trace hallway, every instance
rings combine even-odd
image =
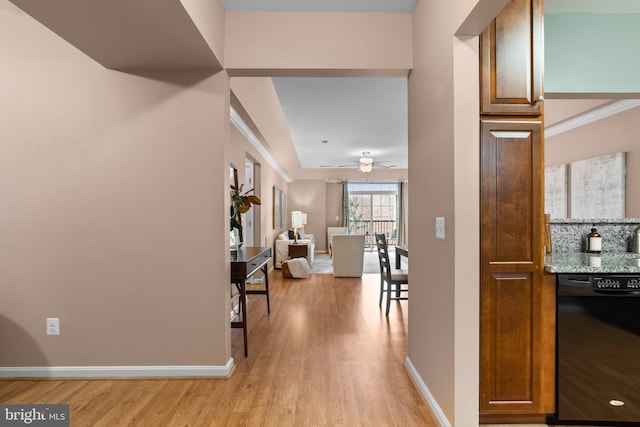
[[[313,274],[309,280],[283,279],[279,270],[271,274],[271,314],[267,316],[265,297],[251,294],[249,305],[249,358],[243,357],[242,329],[232,329],[232,350],[236,365],[230,379],[205,379],[0,381],[0,403],[69,403],[72,426],[107,426],[120,425],[143,426],[208,426],[264,425],[271,426],[307,425],[336,426],[433,426],[437,425],[403,368],[403,362],[407,352],[407,301],[397,302],[387,319],[378,305],[379,275],[367,274],[360,278],[335,279],[329,274]]]

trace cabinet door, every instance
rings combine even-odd
[[[481,114],[501,115],[542,115],[542,91],[543,55],[542,0],[511,0],[480,36],[481,81]]]
[[[538,121],[499,121],[483,120],[481,146],[481,214],[480,363],[480,414],[543,414],[542,387],[544,352],[549,346],[543,346],[542,294],[544,261],[543,254],[544,219],[543,210],[543,166],[542,123]]]

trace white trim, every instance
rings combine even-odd
[[[551,137],[558,134],[586,125],[590,123],[618,113],[640,106],[640,99],[625,99],[604,106],[586,113],[559,123],[545,127],[544,134],[545,138]]]
[[[451,424],[426,385],[418,373],[408,355],[405,359],[405,365],[423,397],[431,409],[441,427],[451,427]]]
[[[41,367],[0,367],[0,378],[90,378],[129,377],[133,378],[140,377],[205,377],[228,378],[234,366],[234,359],[230,358],[225,366],[202,365],[172,366],[81,366]]]
[[[265,148],[255,135],[238,114],[233,107],[230,107],[230,121],[238,130],[258,151],[267,161],[280,175],[288,184],[293,181],[281,168]]]

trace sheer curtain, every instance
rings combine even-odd
[[[406,227],[407,225],[406,192],[406,182],[398,182],[398,207],[397,230],[397,246],[402,246],[407,244],[407,231]]]

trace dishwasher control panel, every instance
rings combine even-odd
[[[558,277],[558,283],[561,285],[578,288],[606,290],[640,290],[640,276],[636,275],[631,275],[609,274],[604,275],[586,274],[560,274]]]
[[[618,289],[622,290],[627,289],[640,289],[640,277],[636,276],[594,276],[592,283],[593,288],[600,289]]]
[[[594,277],[594,287],[601,289],[621,289],[621,278],[602,278]]]

